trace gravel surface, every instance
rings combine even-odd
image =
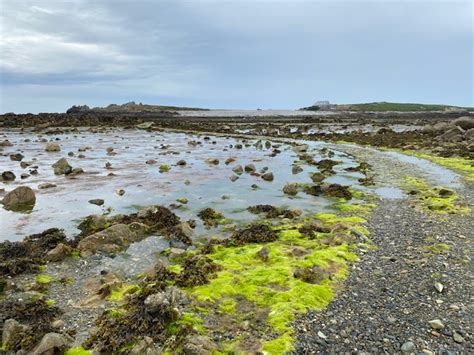
[[[415,210],[408,199],[382,201],[372,213],[368,226],[376,249],[367,251],[353,267],[342,291],[328,307],[321,312],[310,312],[296,322],[297,342],[295,348],[296,353],[443,353],[449,354],[474,352],[472,341],[472,301],[473,271],[472,260],[473,250],[472,241],[474,225],[473,216],[441,216]],[[449,250],[434,252],[429,248],[443,243],[449,246]],[[472,190],[465,189],[461,194],[472,204]],[[438,319],[445,328],[435,330],[438,322],[429,323]],[[441,293],[437,289],[440,283],[443,288]]]

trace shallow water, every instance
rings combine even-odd
[[[36,192],[37,202],[31,213],[10,212],[0,208],[0,240],[20,240],[26,235],[54,227],[63,228],[70,238],[79,232],[76,227],[80,220],[90,214],[100,214],[107,208],[111,208],[113,213],[133,213],[141,207],[156,204],[167,206],[176,202],[176,198],[188,198],[188,204],[174,210],[183,220],[196,219],[198,223],[195,233],[196,237],[217,233],[218,229],[206,230],[196,217],[197,212],[206,207],[211,207],[223,213],[230,222],[240,225],[258,217],[246,211],[247,206],[258,204],[269,204],[301,209],[305,212],[312,213],[328,209],[335,200],[299,193],[294,199],[283,194],[282,187],[288,182],[311,183],[310,174],[318,169],[302,164],[304,171],[296,175],[291,172],[292,162],[299,161],[290,144],[282,144],[279,148],[282,152],[275,157],[270,157],[271,149],[257,150],[253,145],[240,149],[235,148],[235,144],[243,144],[241,139],[216,137],[206,140],[202,137],[179,133],[153,133],[137,130],[116,130],[95,134],[86,129],[78,133],[41,136],[31,132],[9,131],[3,133],[15,146],[5,148],[0,159],[1,171],[11,170],[18,176],[16,181],[2,184],[7,192],[19,185],[31,186]],[[358,165],[347,154],[335,152],[334,159],[344,162],[334,168],[339,173],[326,181],[356,186],[360,174],[344,172],[344,168]],[[266,166],[274,175],[274,181],[268,182],[245,173],[234,183],[227,179],[233,174],[232,169],[237,163],[243,165],[253,163],[258,170]],[[51,165],[62,157],[66,157],[72,167],[82,167],[86,172],[74,178],[54,175]],[[19,162],[11,161],[8,154],[21,151],[25,156],[24,161],[31,161],[38,166],[39,174],[23,180],[19,178],[21,173],[30,169],[21,169]],[[44,151],[46,143],[40,142],[40,138],[58,139],[62,152],[49,153]],[[311,150],[317,160],[322,158],[317,149],[322,146],[317,142],[311,142]],[[105,204],[102,208],[88,203],[89,199],[104,198]],[[57,187],[41,190],[38,185],[47,182],[55,183]],[[159,166],[162,162],[171,166],[170,172],[160,173]],[[83,158],[78,158],[78,148],[90,145]],[[219,158],[219,165],[211,165],[206,162],[206,158]],[[235,163],[225,165],[224,160],[231,156],[237,158]],[[186,160],[187,165],[183,167],[174,165],[181,159]],[[119,197],[114,191],[122,187],[126,193]],[[117,155],[111,156],[105,151],[112,146]],[[154,165],[144,164],[147,159],[155,159],[158,163]],[[197,139],[203,144],[192,146],[187,143]],[[112,163],[113,169],[104,169],[106,161]],[[75,153],[74,158],[66,155],[71,151]],[[254,144],[257,140],[249,140],[248,143]],[[229,199],[223,200],[222,195],[227,195]],[[112,172],[117,176],[108,176]],[[258,188],[251,188],[256,183]]]

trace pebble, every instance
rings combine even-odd
[[[440,330],[444,328],[444,324],[439,319],[435,319],[428,322],[430,325],[432,329],[436,330]]]
[[[411,341],[407,341],[401,346],[400,350],[405,353],[411,353],[415,352],[416,348],[415,344]]]

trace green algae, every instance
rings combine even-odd
[[[351,204],[343,202],[341,202],[333,205],[333,209],[334,208],[342,212],[344,212],[356,214],[361,214],[365,215],[370,213],[371,211],[376,205],[372,203],[361,204],[355,203]]]
[[[432,187],[422,180],[414,177],[406,177],[403,182],[403,187],[411,194],[417,196],[417,201],[421,206],[430,211],[440,214],[467,214],[470,212],[470,208],[459,203],[459,196],[452,190],[440,187]]]
[[[167,270],[176,274],[180,274],[183,270],[183,268],[182,266],[178,264],[173,264],[175,265],[169,265],[167,268]]]
[[[171,335],[175,335],[179,333],[183,329],[192,329],[197,332],[201,334],[205,334],[205,329],[202,324],[203,320],[194,314],[189,312],[184,312],[180,318],[177,321],[173,322],[167,326],[167,332]]]
[[[292,332],[288,331],[282,335],[272,340],[263,343],[263,349],[266,353],[271,354],[284,354],[288,353],[294,349],[293,345],[294,339],[292,335]]]
[[[80,346],[81,347],[76,347],[69,349],[65,352],[65,355],[88,355],[92,354],[92,350],[87,350]]]
[[[172,168],[167,164],[160,164],[159,168],[159,172],[164,173],[162,172],[167,172]]]
[[[450,250],[450,246],[444,243],[436,243],[438,244],[429,245],[424,247],[424,250],[431,253],[437,254],[441,254],[449,251]]]
[[[132,285],[126,285],[113,289],[109,297],[108,298],[109,301],[116,302],[121,301],[123,300],[125,295],[135,293],[139,291],[140,289],[139,285],[134,284],[130,284]]]
[[[354,225],[368,222],[363,218],[359,216],[349,216],[343,217],[336,215],[338,214],[330,213],[318,213],[314,215],[314,217],[320,220],[325,224],[329,226],[333,225],[337,223],[345,223],[350,225]]]
[[[36,283],[43,285],[47,285],[51,283],[53,280],[54,279],[50,276],[45,274],[39,274],[41,275],[37,275],[35,279]]]

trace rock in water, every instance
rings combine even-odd
[[[58,175],[62,175],[71,173],[72,169],[67,160],[68,159],[62,158],[52,165],[53,169],[54,167],[54,174]]]
[[[273,173],[269,172],[267,173],[266,173],[261,176],[263,180],[268,181],[272,181],[274,180],[274,176]]]
[[[287,183],[283,188],[283,192],[288,195],[293,196],[297,194],[298,190],[298,185],[295,183]]]
[[[45,146],[45,151],[48,152],[58,152],[60,151],[60,147],[59,144],[55,143],[47,143],[46,148]]]
[[[33,190],[29,187],[25,186],[20,186],[6,194],[2,201],[5,209],[15,211],[30,210],[34,207],[36,200],[35,194]]]
[[[10,159],[13,161],[20,161],[25,157],[20,153],[10,154]]]

